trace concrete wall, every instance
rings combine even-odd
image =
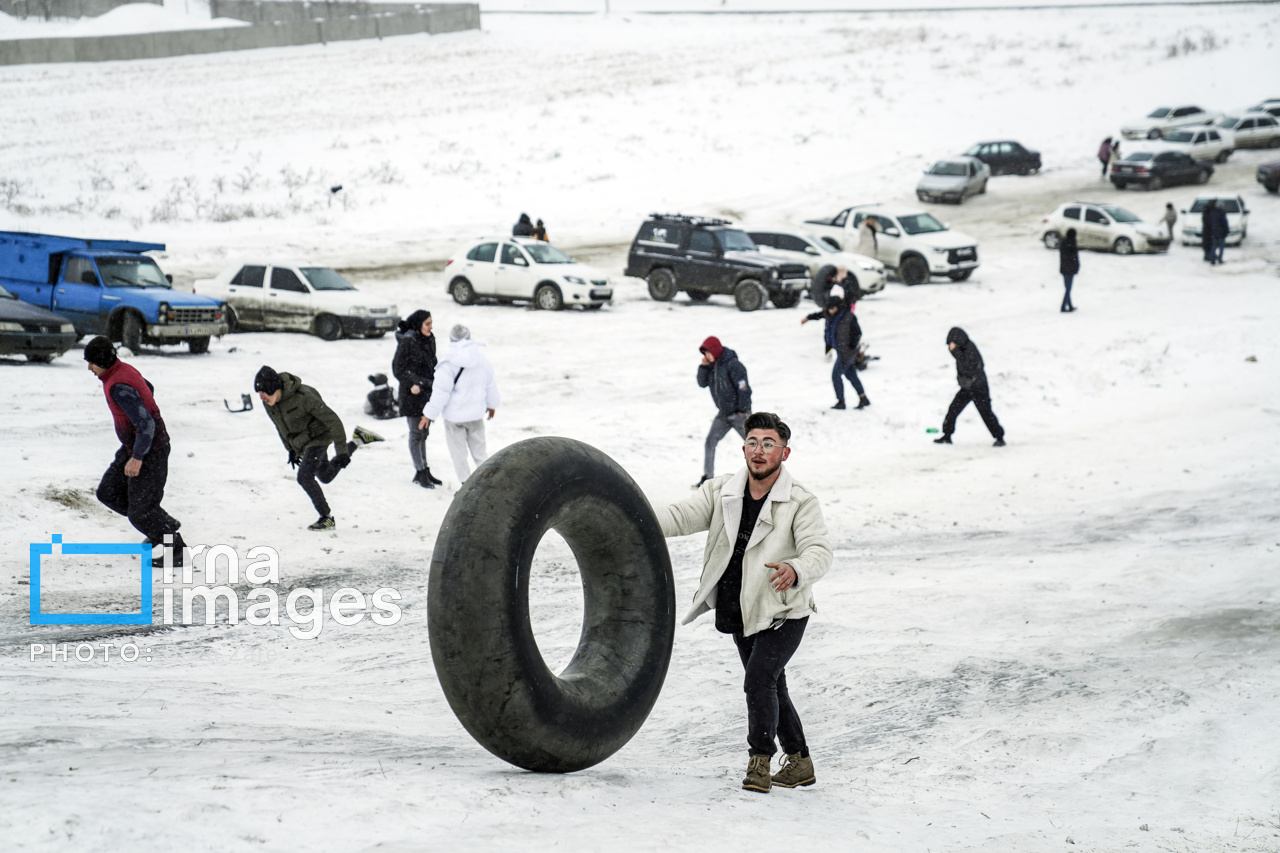
[[[104,14],[119,6],[137,2],[144,2],[162,5],[164,0],[0,0],[0,12],[19,18],[63,18],[96,17]]]
[[[40,63],[129,60],[322,43],[420,33],[433,34],[479,28],[479,7],[475,4],[449,4],[408,12],[405,5],[396,6],[400,14],[377,14],[367,17],[335,17],[319,21],[257,24],[253,26],[91,37],[34,39],[0,41],[0,66]],[[331,6],[355,5],[335,3]]]
[[[288,0],[210,0],[211,15],[215,18],[224,17],[256,23],[274,22],[279,23],[383,15],[399,15],[415,12],[449,13],[461,8],[462,4],[371,2],[356,0],[318,0],[314,2],[292,2]],[[478,17],[474,26],[478,27]],[[478,5],[475,9],[478,16]]]

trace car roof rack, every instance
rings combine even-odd
[[[676,214],[651,213],[650,218],[656,220],[681,222],[695,226],[720,226],[732,224],[729,220],[714,218]]]

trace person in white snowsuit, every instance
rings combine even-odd
[[[470,473],[468,450],[477,467],[488,458],[483,420],[493,418],[500,400],[492,366],[480,350],[483,345],[471,340],[468,328],[460,324],[451,329],[449,348],[436,366],[431,395],[423,410],[419,429],[426,429],[433,420],[441,418],[445,421],[446,442],[460,483],[465,482]]]

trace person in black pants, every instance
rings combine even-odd
[[[1004,431],[991,408],[990,394],[982,358],[977,348],[962,329],[954,326],[947,335],[947,345],[956,361],[959,388],[944,419],[942,436],[933,442],[940,444],[951,444],[957,418],[970,401],[974,403],[990,433],[995,438],[994,447],[1005,447]]]
[[[413,482],[425,488],[433,488],[443,482],[431,475],[426,455],[426,445],[430,424],[421,425],[423,410],[432,393],[435,369],[437,365],[436,342],[432,331],[433,321],[429,311],[417,310],[401,323],[396,335],[397,347],[393,362],[393,373],[399,382],[399,407],[408,424],[408,444],[415,471]]]
[[[1071,291],[1074,277],[1079,273],[1080,267],[1076,230],[1071,227],[1059,243],[1060,265],[1060,272],[1063,277],[1064,285],[1064,295],[1061,306],[1060,311],[1065,312],[1071,312],[1075,310],[1071,297]]]
[[[870,404],[859,378],[857,368],[857,355],[861,337],[861,329],[854,312],[855,306],[853,301],[846,302],[836,295],[827,295],[825,311],[808,314],[801,321],[802,325],[810,320],[825,319],[824,338],[827,352],[837,353],[831,374],[837,402],[832,408],[838,410],[846,409],[843,383],[846,377],[860,398],[857,409],[867,408]]]
[[[170,440],[164,421],[153,395],[153,387],[135,368],[119,360],[112,342],[104,336],[97,336],[86,345],[84,356],[88,369],[102,381],[107,402],[121,446],[101,480],[96,493],[99,501],[117,513],[126,516],[151,546],[171,545],[170,567],[182,566],[184,543],[178,532],[180,524],[161,507],[167,481]],[[169,543],[164,542],[167,535],[172,537]]]

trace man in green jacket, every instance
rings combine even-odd
[[[289,465],[298,468],[297,481],[311,499],[320,517],[307,528],[313,530],[332,530],[336,524],[319,483],[329,484],[341,469],[347,466],[354,450],[366,444],[384,440],[381,436],[359,426],[354,429],[351,442],[346,440],[344,427],[338,415],[326,405],[317,391],[290,373],[278,373],[269,366],[263,366],[256,375],[254,386],[289,455]],[[328,458],[327,448],[332,443],[336,453],[332,459]]]

